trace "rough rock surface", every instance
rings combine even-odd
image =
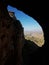
[[[22,47],[23,47],[23,41],[24,39],[23,38],[24,38],[24,34],[23,34],[23,28],[20,22],[21,22],[12,18],[9,16],[8,12],[6,11],[6,8],[4,7],[4,5],[2,5],[2,2],[0,6],[0,65],[7,65],[9,63],[9,65],[13,65],[13,60],[15,64],[17,64],[17,65],[21,65],[22,62]],[[1,6],[3,6],[2,8]],[[12,60],[12,58],[14,59]],[[15,61],[14,61],[15,60]]]

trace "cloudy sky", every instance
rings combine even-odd
[[[23,26],[25,31],[42,31],[41,27],[36,20],[35,20],[31,17],[24,13],[24,12],[17,9],[13,7],[9,6],[7,7],[8,11],[16,12],[15,13],[15,15],[18,20],[20,20],[20,22],[21,22]]]

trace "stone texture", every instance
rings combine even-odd
[[[1,8],[2,5],[0,5],[0,65],[5,65],[10,64],[8,65],[13,65],[13,62],[10,61],[16,60],[14,62],[14,64],[21,65],[22,63],[22,50],[24,37],[23,28],[21,23],[19,23],[21,22],[15,19],[10,17],[5,7],[3,6],[5,8]]]

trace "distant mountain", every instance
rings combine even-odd
[[[25,36],[26,35],[30,35],[39,34],[43,35],[43,31],[24,31]]]

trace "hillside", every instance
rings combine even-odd
[[[33,32],[29,31],[31,32],[27,31],[29,32],[25,32],[25,39],[30,40],[34,42],[35,42],[35,45],[36,43],[39,47],[43,47],[42,46],[44,43],[44,37],[43,32]]]

